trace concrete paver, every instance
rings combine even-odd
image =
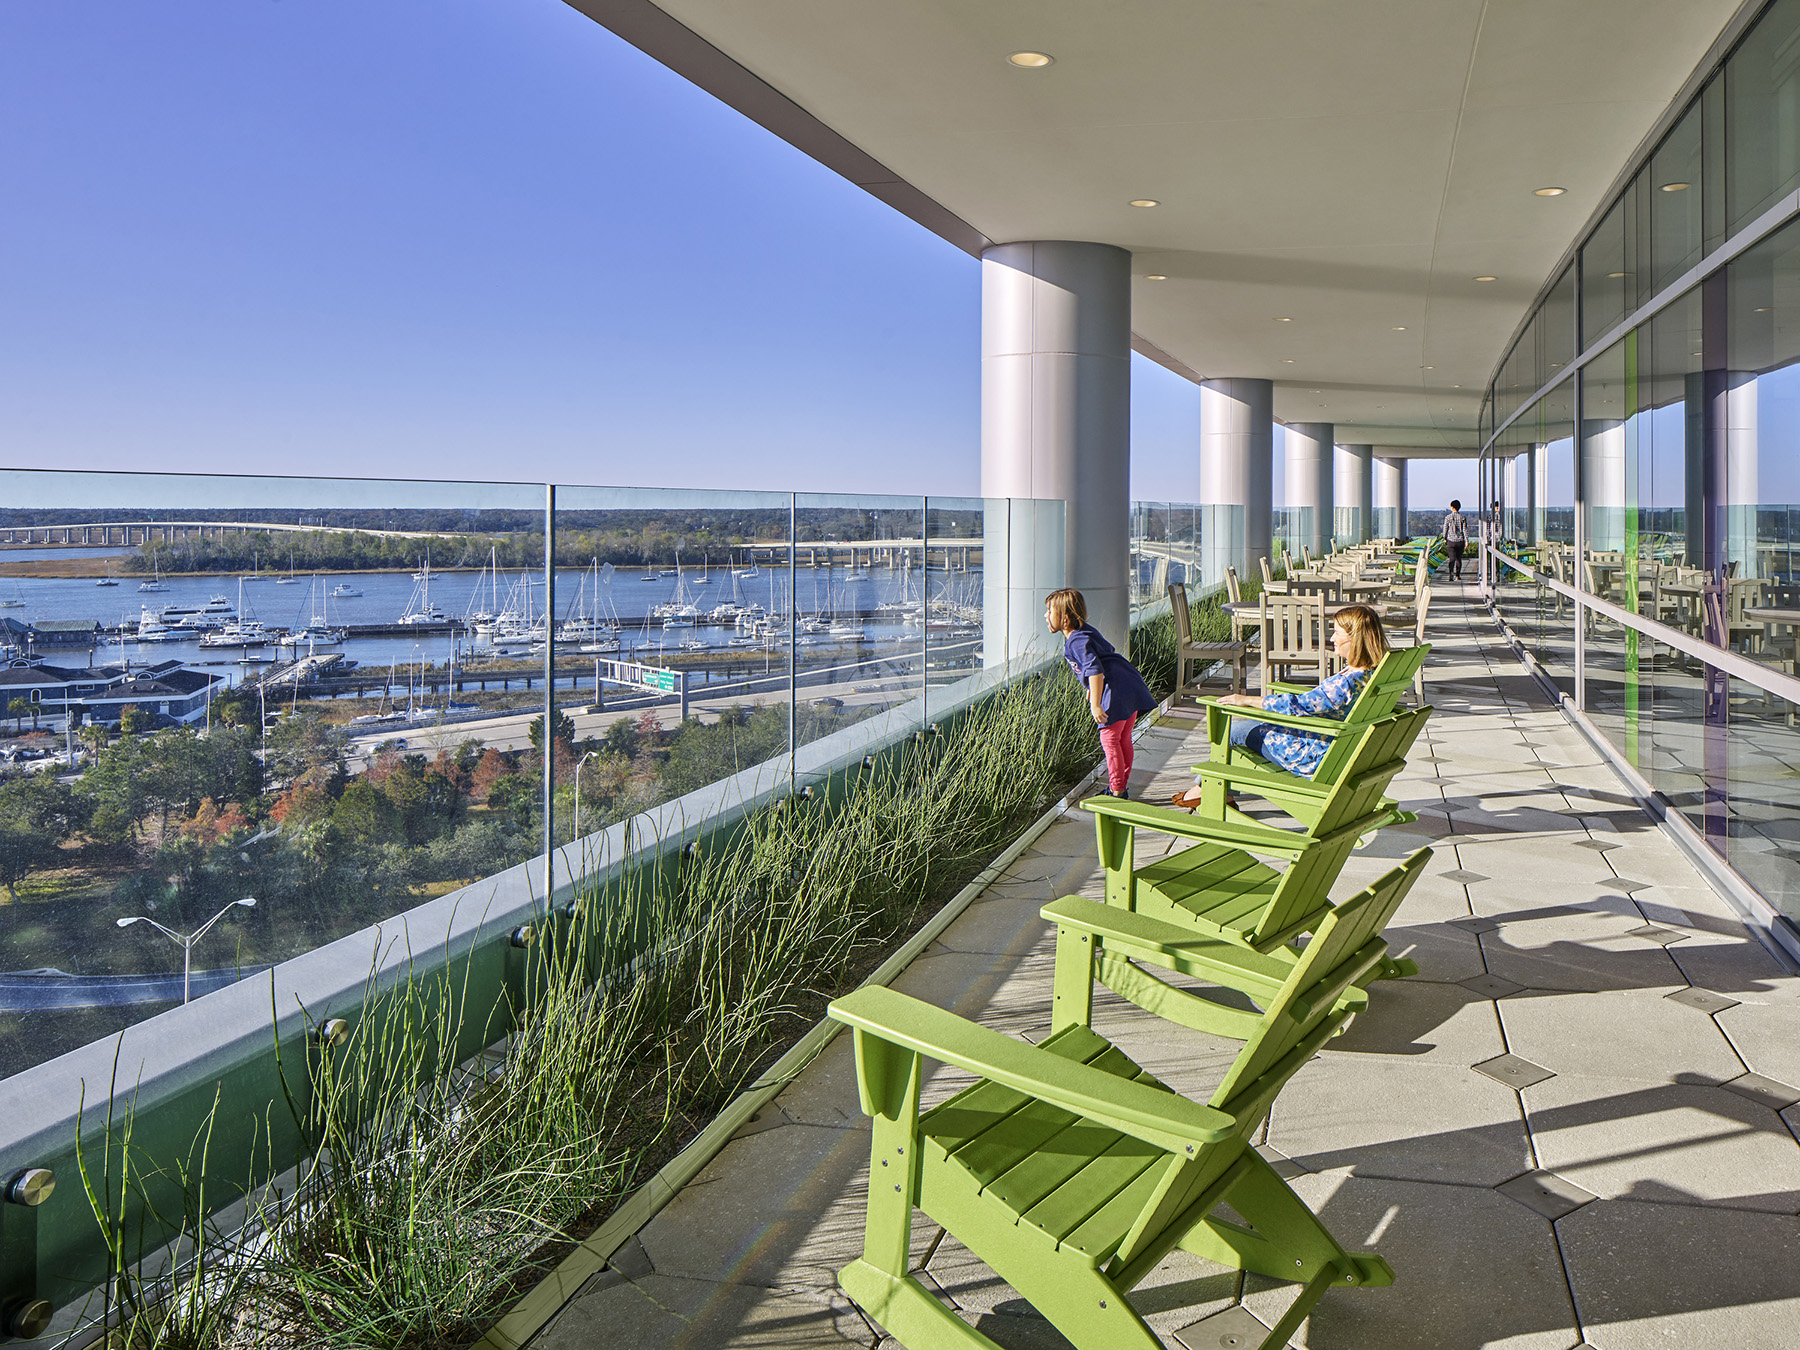
[[[1655,1346],[1790,1347],[1800,1315],[1800,1104],[1776,1111],[1800,1076],[1800,977],[1763,949],[1519,666],[1472,595],[1444,587],[1435,601],[1426,688],[1435,715],[1394,792],[1421,820],[1383,833],[1352,857],[1334,894],[1341,899],[1426,843],[1437,852],[1387,934],[1393,951],[1419,962],[1420,975],[1375,986],[1369,1009],[1297,1074],[1275,1102],[1265,1153],[1349,1249],[1378,1249],[1398,1272],[1393,1288],[1330,1291],[1293,1341],[1320,1350],[1575,1350]],[[839,1037],[638,1235],[638,1246],[575,1298],[533,1345],[549,1350],[597,1347],[899,1346],[834,1289],[835,1270],[860,1252],[868,1160],[849,1037]],[[1077,812],[1051,827],[896,980],[896,988],[1029,1040],[1047,1031],[1054,939],[1036,911],[1057,894],[1100,895],[1091,821]],[[1168,1346],[1210,1345],[1278,1321],[1294,1290],[1177,1252],[1148,1277],[1132,1300]],[[912,1262],[946,1305],[1004,1350],[1067,1346],[1055,1329],[960,1244],[918,1215]],[[1232,1061],[1237,1043],[1176,1028],[1097,990],[1095,1025],[1178,1092],[1205,1100]],[[1142,736],[1131,794],[1151,802],[1187,786],[1205,729],[1177,715]],[[1551,1074],[1521,1091],[1471,1067],[1511,1054]],[[1717,1012],[1665,998],[1693,986],[1736,1001]],[[970,1080],[937,1066],[924,1092],[935,1103]],[[1721,1085],[1749,1072],[1774,1081],[1747,1094]],[[1139,858],[1161,856],[1170,841],[1140,832]],[[1665,929],[1668,945],[1632,933]]]

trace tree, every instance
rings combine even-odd
[[[376,843],[393,838],[398,826],[395,810],[387,798],[378,788],[364,781],[355,781],[347,787],[333,809],[331,822],[345,836],[366,844]]]
[[[154,715],[138,705],[133,704],[124,706],[121,712],[120,723],[121,732],[128,735],[134,735],[150,730],[154,721]]]
[[[604,742],[607,748],[627,759],[634,757],[638,752],[642,739],[637,729],[631,720],[621,718],[610,725],[605,733]]]
[[[278,782],[291,782],[313,769],[341,764],[348,748],[349,738],[346,728],[326,722],[315,710],[292,716],[284,717],[268,731],[266,767],[271,778]]]
[[[49,869],[61,856],[61,844],[81,826],[84,808],[74,793],[51,775],[40,773],[0,785],[0,880],[12,898],[17,899],[17,885],[34,872]]]
[[[572,750],[575,736],[575,728],[573,720],[568,714],[557,711],[555,715],[553,736]],[[541,714],[531,722],[528,731],[531,746],[541,757],[543,749],[543,717]]]
[[[13,697],[7,705],[7,714],[15,718],[15,733],[22,731],[23,718],[32,714],[32,705],[29,700],[22,697]]]
[[[477,801],[489,801],[492,789],[503,780],[518,775],[518,769],[512,758],[491,746],[482,753],[470,776],[470,793]]]

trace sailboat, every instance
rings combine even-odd
[[[112,566],[110,562],[107,565],[107,571],[105,576],[95,582],[96,587],[116,587],[120,584],[116,578],[112,575]]]
[[[137,589],[141,593],[166,593],[169,589],[167,585],[161,582],[159,562],[153,553],[153,578],[149,580],[140,582]]]
[[[297,647],[304,645],[309,647],[341,645],[346,637],[345,631],[331,627],[318,595],[318,580],[315,574],[309,594],[311,620],[307,625],[290,631],[278,638],[278,645]]]
[[[10,596],[0,597],[0,608],[23,608],[26,603],[22,593],[22,588],[19,582],[13,581],[13,592]]]
[[[397,624],[409,626],[442,624],[449,621],[430,597],[431,572],[428,554],[421,572],[415,575],[417,580],[406,610],[397,620]]]
[[[694,627],[702,615],[683,575],[677,550],[675,574],[677,584],[674,596],[670,600],[652,608],[650,617],[661,618],[665,629]]]
[[[199,645],[204,648],[228,648],[245,649],[268,646],[271,638],[260,621],[245,617],[248,613],[242,598],[242,586],[245,578],[239,577],[238,615],[235,619],[201,638]]]
[[[583,575],[581,586],[575,604],[575,613],[560,626],[558,641],[577,643],[581,653],[596,654],[619,651],[618,624],[601,618],[601,570],[596,556],[590,570]],[[613,568],[608,563],[604,582],[610,587]],[[591,582],[592,598],[590,603],[588,589]]]
[[[260,573],[260,558],[259,551],[253,550],[253,566],[252,573],[240,577],[240,582],[247,581],[256,582],[264,579]]]
[[[276,577],[276,584],[281,585],[297,584],[298,579],[294,574],[294,560],[293,551],[290,549],[290,570],[288,575],[284,577]]]

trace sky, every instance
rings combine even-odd
[[[971,496],[979,490],[979,263],[763,131],[557,0],[7,0],[0,15],[0,462],[7,466],[402,477]],[[1133,356],[1133,497],[1192,501],[1197,494],[1198,390],[1173,374]]]

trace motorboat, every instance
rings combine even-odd
[[[329,593],[330,597],[339,599],[348,598],[359,598],[363,595],[362,591],[346,582],[339,582]]]

